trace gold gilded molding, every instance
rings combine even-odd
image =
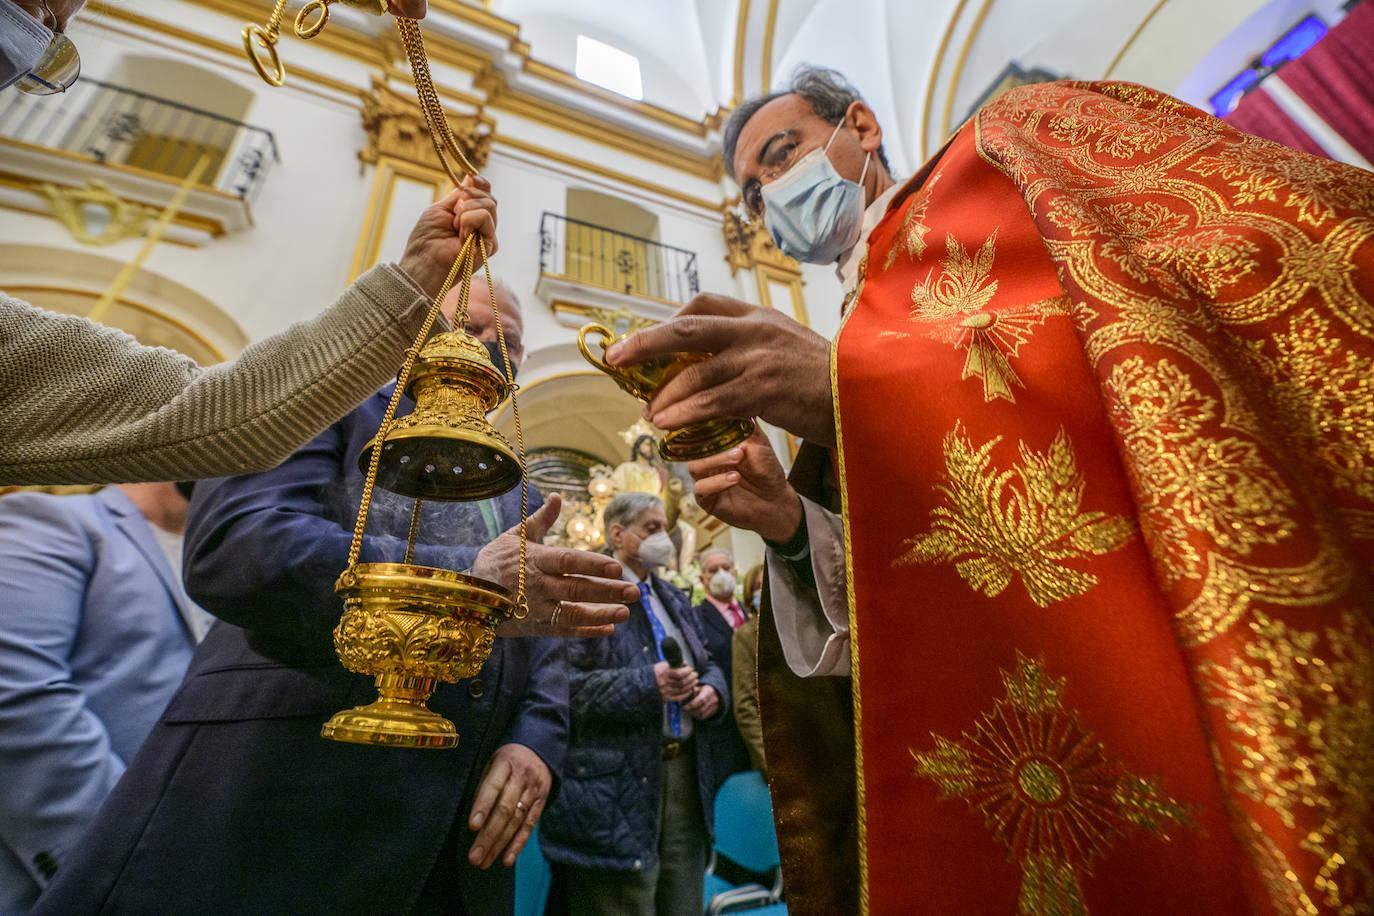
[[[375,66],[381,66],[386,62],[383,50],[373,36],[349,27],[340,17],[330,21],[330,27],[317,34],[311,41],[311,45]],[[263,3],[250,0],[187,0],[196,6],[249,22],[258,20],[263,14]],[[294,65],[291,70],[294,77],[295,71]]]
[[[575,136],[605,145],[617,150],[709,181],[718,182],[724,177],[724,168],[720,154],[705,157],[611,124],[605,121],[531,95],[510,89],[501,74],[491,69],[475,78],[475,85],[487,95],[487,107],[512,114]]]
[[[725,211],[723,215],[722,230],[727,249],[726,260],[731,268],[732,276],[742,269],[752,268],[760,264],[765,264],[796,276],[800,278],[800,266],[778,249],[761,221],[757,220],[744,220],[733,208]]]
[[[957,5],[947,21],[926,81],[918,139],[919,143],[919,161],[923,163],[927,157],[926,147],[929,121],[931,117],[935,89],[940,69],[955,29],[968,0],[958,0]]]
[[[589,95],[693,136],[705,137],[707,132],[704,122],[705,118],[694,119],[641,100],[636,100],[585,81],[566,71],[530,57],[524,57],[521,69],[525,72]]]
[[[358,157],[365,163],[376,164],[381,157],[393,158],[442,171],[424,116],[412,93],[402,94],[374,77],[372,90],[363,96],[362,125],[367,135],[366,144]],[[491,130],[481,131],[481,116],[446,113],[454,135],[464,155],[480,169],[486,167],[492,139]]]
[[[755,268],[756,276],[761,304],[770,308],[779,308],[773,301],[771,285],[775,283],[788,288],[794,317],[800,324],[810,327],[809,317],[802,292],[803,281],[799,269],[783,267],[774,264],[760,263]]]
[[[616,320],[625,322],[628,328],[627,333],[660,324],[658,320],[634,313],[628,306],[622,306],[616,309],[607,309],[582,303],[573,302],[555,297],[551,304],[551,308],[555,314],[564,313],[576,316],[580,320],[599,323],[609,328],[616,328]]]
[[[770,91],[771,81],[772,55],[776,29],[779,0],[769,0],[769,5],[766,13],[765,28],[761,56],[761,73],[760,94],[766,94]]]
[[[51,215],[59,221],[79,243],[94,246],[104,246],[141,235],[158,211],[152,207],[123,200],[104,183],[90,179],[84,187],[59,187],[47,182],[32,184],[33,190],[48,201]],[[99,235],[92,235],[87,227],[87,208],[92,206],[107,211],[106,223]]]
[[[1104,72],[1102,79],[1109,79],[1118,65],[1155,16],[1170,0],[1159,0],[1131,33],[1112,59]]]
[[[383,154],[376,159],[376,168],[349,276],[350,283],[378,261],[389,222],[396,181],[403,179],[434,186],[433,200],[438,201],[451,186],[447,175],[438,165],[427,165],[396,158]]]
[[[0,147],[9,146],[20,149],[98,166],[102,168],[126,173],[176,187],[181,180],[162,173],[120,163],[101,162],[92,157],[65,150],[41,146],[6,137],[0,137]],[[202,186],[197,188],[197,193],[224,198],[236,202],[240,200],[238,196],[218,189]],[[203,219],[202,223],[221,227],[216,234],[222,234],[222,225]]]
[[[674,188],[652,182],[608,168],[592,162],[572,157],[556,151],[499,133],[493,137],[494,144],[499,147],[503,146],[535,156],[547,162],[554,162],[611,180],[621,184],[657,194],[705,211],[718,212],[721,206],[720,201],[713,201],[680,192]]]
[[[134,27],[139,31],[138,39],[148,41],[148,35],[161,35],[172,40],[173,49],[185,52],[188,45],[205,48],[229,58],[236,68],[242,63],[243,53],[242,44],[221,41],[170,24],[159,18],[146,16],[133,12],[122,6],[98,0],[90,0],[83,9],[105,21],[118,21]],[[361,95],[363,91],[359,87],[318,72],[301,67],[293,63],[290,70],[292,78],[347,95]],[[262,10],[256,9],[253,15],[260,15]]]
[[[736,22],[733,75],[734,87],[733,97],[729,107],[733,109],[739,105],[744,99],[744,59],[747,35],[747,29],[751,4],[750,0],[739,0],[739,4]]]
[[[948,137],[951,131],[951,122],[955,96],[962,79],[962,73],[973,43],[981,30],[986,17],[995,0],[983,0],[972,25],[962,44],[959,55],[956,59],[947,90],[941,123],[941,136],[942,140]]]
[[[178,213],[174,219],[175,224],[191,229],[205,232],[216,237],[225,234],[224,226],[219,221],[183,212]],[[11,173],[0,171],[0,186],[22,191],[33,192],[33,179]],[[33,206],[28,206],[15,202],[0,203],[0,207],[16,212],[48,217],[52,215],[50,210],[35,202]],[[164,243],[190,248],[200,247],[196,242],[175,238],[163,238]]]

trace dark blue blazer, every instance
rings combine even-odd
[[[716,665],[722,670],[728,681],[732,679],[733,634],[734,630],[712,603],[705,599],[694,607],[702,626],[703,641]],[[732,708],[723,709],[719,731],[716,767],[725,776],[751,768],[748,750],[738,730]],[[741,605],[741,609],[747,615],[748,611]]]
[[[570,865],[625,870],[649,869],[656,863],[660,788],[662,779],[663,703],[652,667],[659,661],[653,630],[641,602],[630,604],[631,617],[609,637],[571,641],[568,650],[572,728],[561,794],[545,813],[540,826],[541,847],[549,859]],[[711,659],[702,639],[702,624],[685,593],[653,575],[650,586],[677,623],[696,664],[700,682],[715,687],[723,710],[729,709],[730,696],[725,675]],[[713,798],[724,775],[718,771],[721,712],[708,720],[694,722],[694,745],[701,802],[708,834],[713,830]]]
[[[182,686],[78,848],[38,903],[38,913],[405,913],[412,908],[451,829],[457,831],[462,906],[470,916],[508,913],[513,905],[513,870],[498,863],[484,872],[467,865],[467,814],[486,761],[498,746],[515,741],[529,746],[549,765],[558,786],[568,736],[567,669],[561,640],[500,639],[482,673],[468,681],[441,685],[428,705],[455,722],[461,741],[454,750],[393,749],[322,740],[318,729],[333,713],[374,699],[373,679],[345,671],[333,655],[331,631],[343,608],[332,587],[346,561],[363,482],[356,457],[379,427],[390,385],[271,472],[197,483],[187,530],[185,576],[188,592],[219,619],[197,652]],[[465,571],[490,533],[478,504],[427,502],[414,562]],[[402,559],[411,502],[378,490],[362,555],[364,562]],[[499,530],[519,523],[519,489],[487,505]]]

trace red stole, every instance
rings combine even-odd
[[[1135,86],[1051,84],[1006,94],[963,129],[917,192],[899,199],[870,237],[862,288],[837,340],[833,369],[849,565],[863,899],[872,913],[1147,913],[1336,912],[1374,900],[1374,702],[1374,639],[1366,569],[1374,531],[1374,226],[1360,202],[1374,203],[1372,177],[1244,136],[1177,102]]]

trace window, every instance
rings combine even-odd
[[[577,39],[575,72],[578,78],[613,91],[636,100],[643,99],[641,76],[638,57],[584,35],[579,35]]]
[[[1316,16],[1307,16],[1267,49],[1249,68],[1240,72],[1221,89],[1209,98],[1214,114],[1221,118],[1234,111],[1243,96],[1258,85],[1266,77],[1277,70],[1285,63],[1298,58],[1324,37],[1328,30],[1324,22]]]

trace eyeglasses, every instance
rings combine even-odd
[[[763,211],[762,186],[763,182],[770,182],[787,172],[796,158],[799,143],[790,130],[786,137],[770,146],[758,180],[749,182],[742,195],[744,214],[755,219],[761,218]]]
[[[38,0],[44,12],[43,24],[52,30],[53,36],[37,64],[15,84],[20,91],[35,95],[47,95],[65,91],[78,79],[80,72],[80,60],[76,47],[64,34],[61,24],[45,0]]]

